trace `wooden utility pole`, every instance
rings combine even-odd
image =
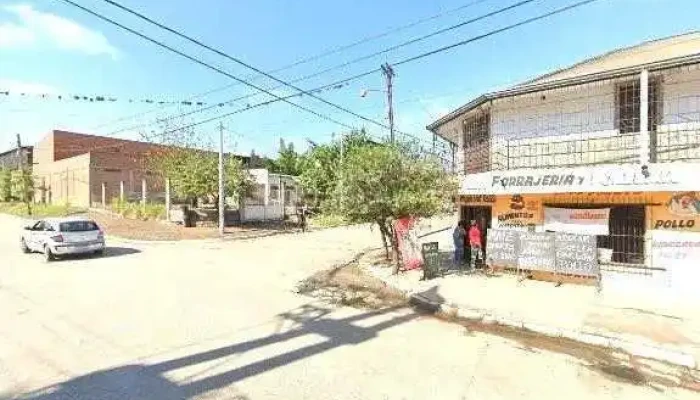
[[[395,76],[393,68],[387,63],[386,63],[381,66],[381,68],[386,80],[387,103],[388,113],[388,117],[390,132],[390,141],[393,143],[395,140],[394,124],[393,105],[393,77]]]
[[[16,136],[17,144],[17,159],[18,169],[20,173],[21,180],[22,194],[23,199],[26,205],[28,215],[32,216],[32,210],[29,197],[29,189],[27,180],[25,174],[24,164],[23,153],[20,134],[18,132]]]

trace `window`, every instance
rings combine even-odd
[[[464,124],[463,130],[465,137],[465,146],[470,146],[479,144],[489,139],[490,112],[486,111],[479,111],[477,114],[464,120],[463,124]]]
[[[621,134],[640,132],[640,86],[639,81],[631,81],[618,84],[616,95],[617,117],[617,126]],[[648,125],[649,131],[656,131],[658,120],[657,116],[662,114],[659,109],[661,105],[660,98],[660,88],[659,79],[649,78],[648,103]]]
[[[261,184],[254,184],[251,188],[247,195],[246,200],[246,204],[251,205],[265,205],[265,185]]]
[[[270,184],[269,200],[279,201],[280,199],[279,197],[280,193],[279,186],[276,184]]]
[[[99,230],[98,226],[94,222],[90,221],[72,221],[70,222],[65,222],[60,224],[59,227],[61,232],[79,232],[94,231]]]
[[[644,264],[645,254],[644,248],[645,226],[645,207],[640,205],[638,206],[615,206],[611,207],[609,224],[609,236],[598,236],[598,247],[603,248],[612,249],[612,261],[617,263],[636,264]]]

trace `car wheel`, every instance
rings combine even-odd
[[[55,260],[55,257],[51,250],[49,246],[45,246],[44,249],[44,257],[46,262],[50,262]]]
[[[22,252],[26,254],[31,252],[26,243],[24,238],[22,238],[20,243]]]

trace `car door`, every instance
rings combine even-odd
[[[45,221],[41,221],[32,232],[33,240],[33,249],[36,251],[43,251],[44,245],[48,236],[51,232],[49,231],[52,229],[50,224]]]
[[[30,250],[37,251],[37,246],[36,242],[38,233],[43,232],[43,221],[38,221],[27,230],[24,235],[26,245]]]

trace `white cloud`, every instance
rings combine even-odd
[[[90,55],[107,55],[114,59],[120,58],[121,52],[114,47],[102,33],[90,29],[81,25],[76,22],[54,14],[39,11],[27,4],[18,4],[2,7],[2,10],[14,15],[18,19],[17,23],[0,23],[0,48],[22,48],[48,46],[63,50],[79,52]]]
[[[8,91],[12,93],[39,94],[53,94],[58,93],[58,89],[50,85],[34,82],[28,82],[6,79],[0,79],[0,91]]]

